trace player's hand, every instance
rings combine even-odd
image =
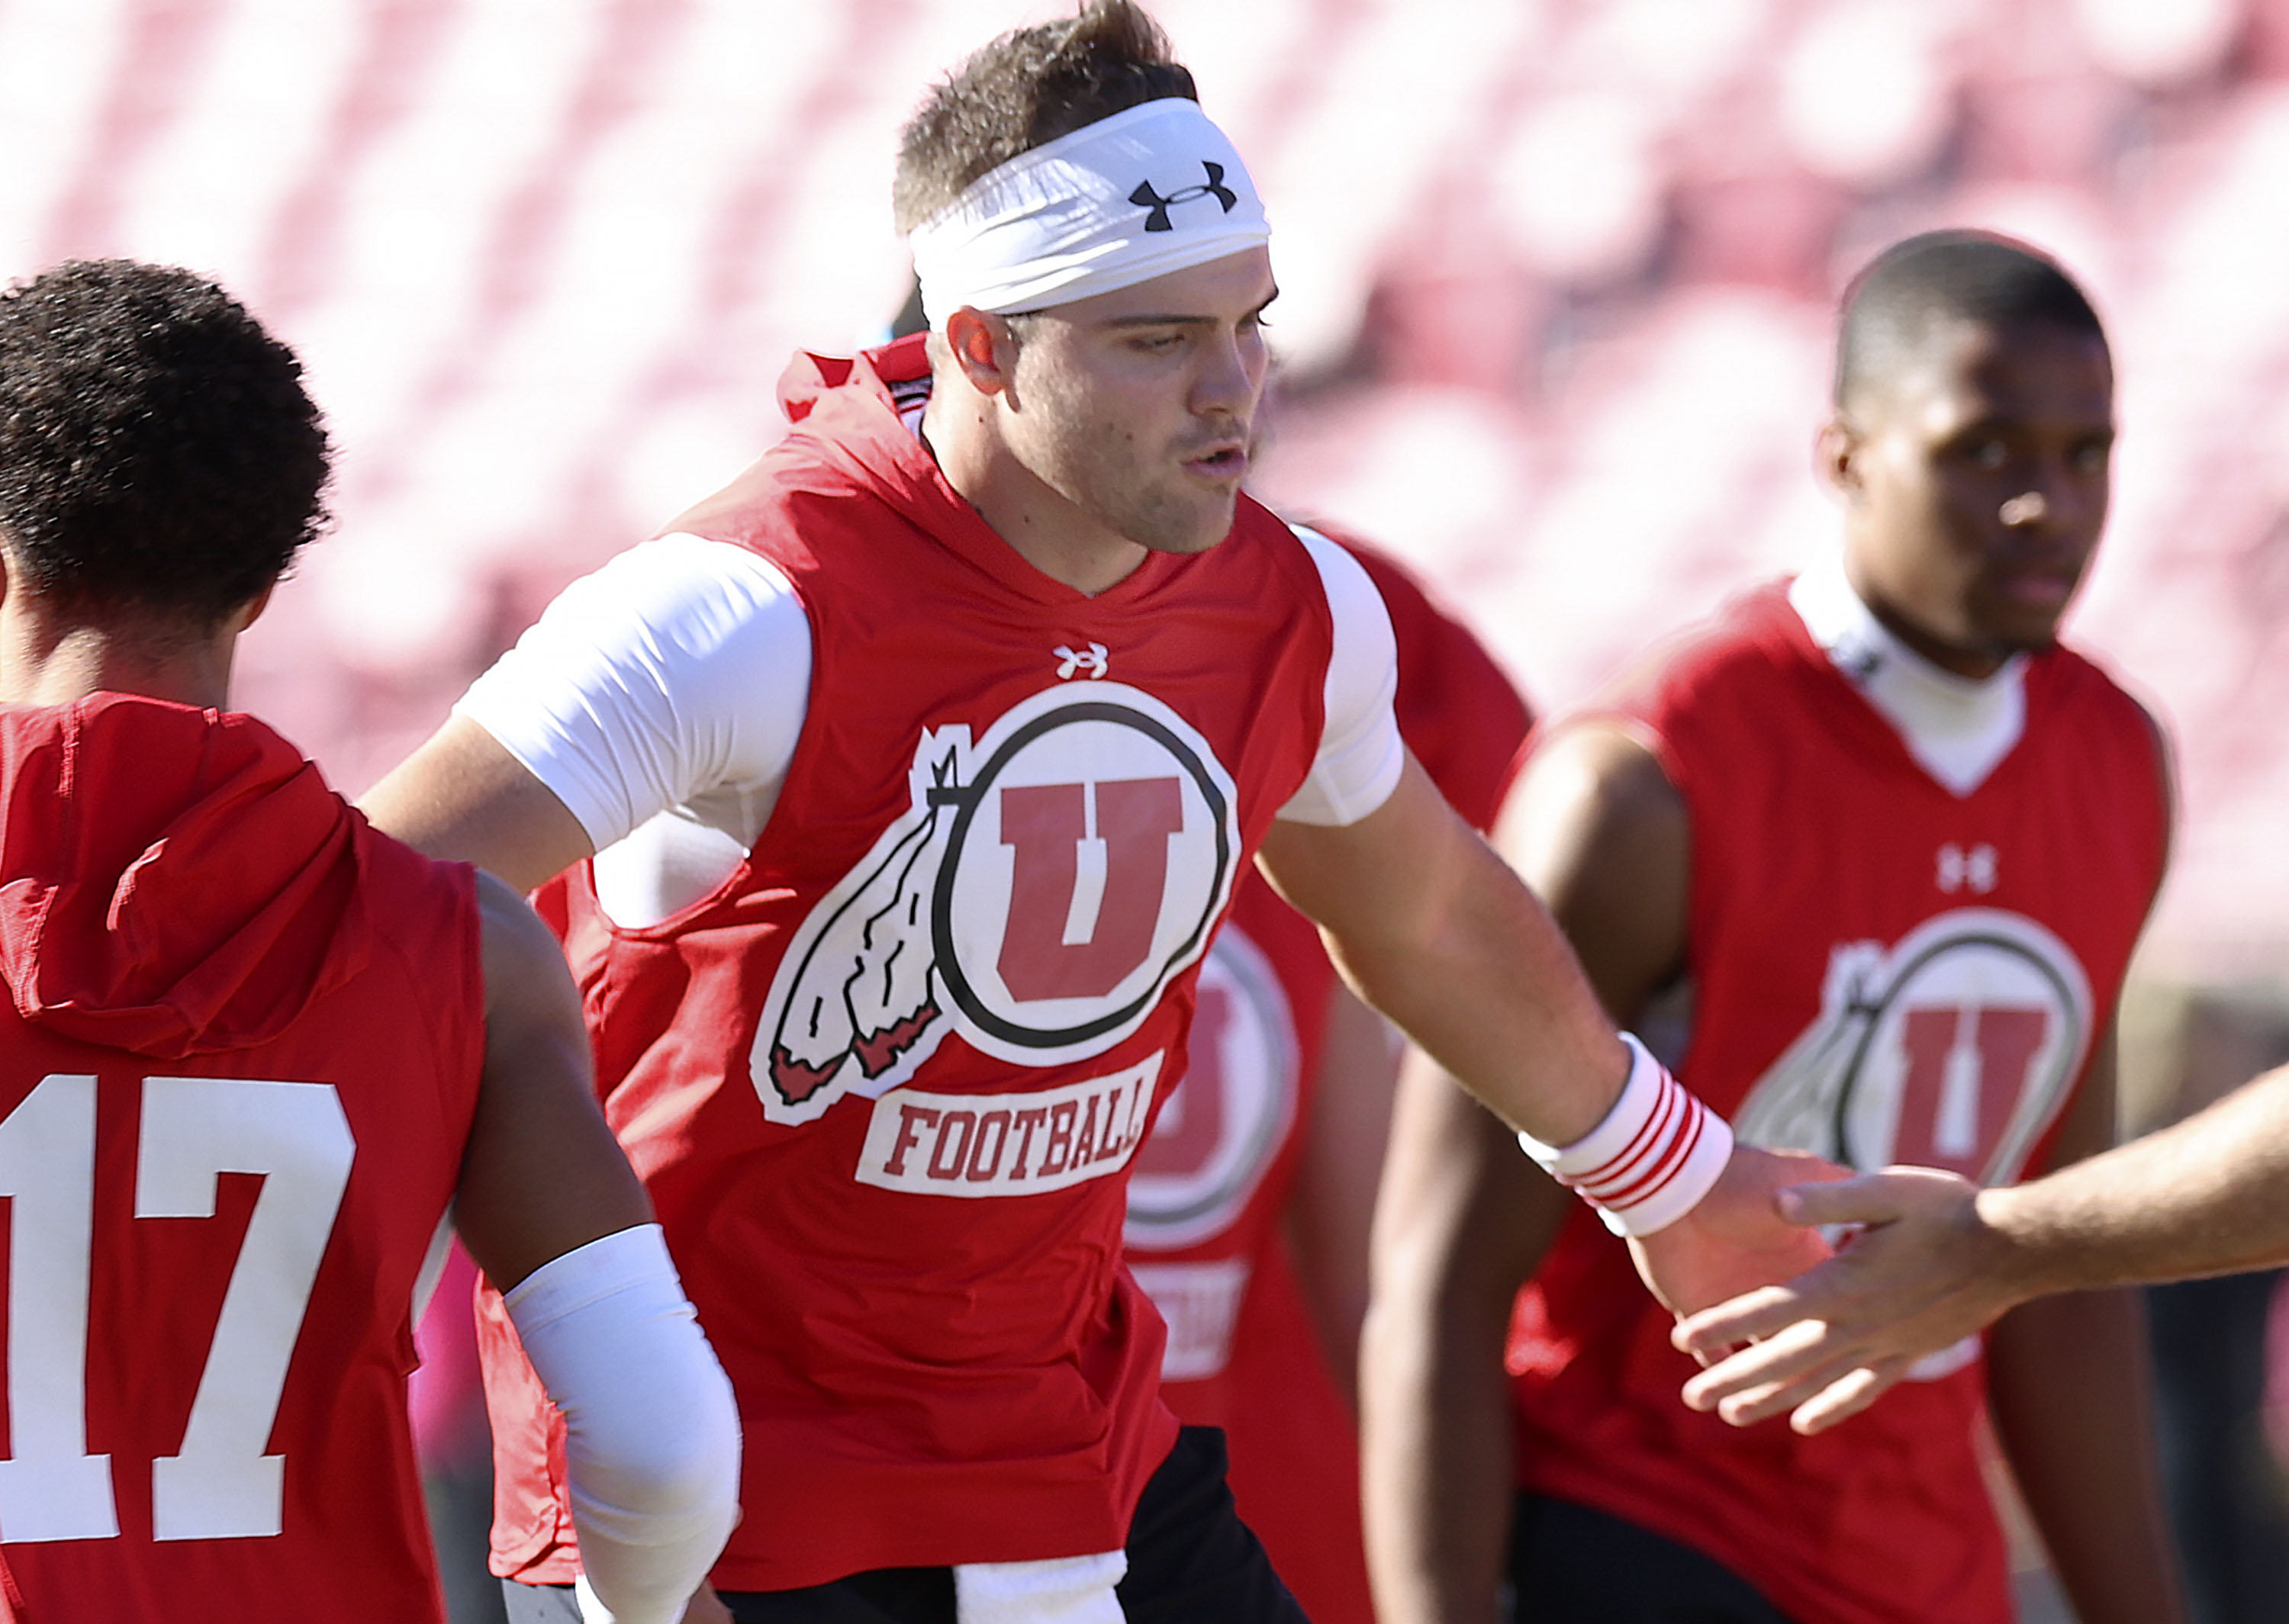
[[[1711,1365],[1686,1385],[1685,1402],[1743,1427],[1791,1410],[1791,1426],[1800,1434],[1816,1433],[1869,1406],[1920,1357],[1947,1348],[1990,1323],[2022,1298],[2006,1274],[2006,1246],[1980,1215],[1980,1189],[1954,1174],[1920,1168],[1891,1168],[1883,1173],[1782,1191],[1780,1209],[1797,1223],[1862,1225],[1832,1258],[1785,1285],[1767,1286],[1687,1318],[1672,1333],[1675,1344]]]
[[[1795,1151],[1770,1151],[1737,1144],[1716,1185],[1685,1218],[1630,1243],[1640,1276],[1660,1301],[1679,1316],[1705,1309],[1754,1288],[1789,1279],[1828,1258],[1830,1250],[1816,1231],[1783,1220],[1775,1202],[1779,1191],[1813,1181],[1849,1178],[1849,1172],[1814,1156]]]
[[[682,1614],[682,1624],[733,1624],[733,1616],[708,1583],[703,1583],[694,1594]]]

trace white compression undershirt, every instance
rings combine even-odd
[[[1331,653],[1323,687],[1324,722],[1312,768],[1304,784],[1277,816],[1283,820],[1323,826],[1347,826],[1382,807],[1399,782],[1406,756],[1393,710],[1398,678],[1395,637],[1386,607],[1364,568],[1340,545],[1300,525],[1294,529],[1316,564],[1334,622]]]
[[[764,828],[791,762],[808,705],[813,653],[808,620],[786,578],[765,559],[733,545],[675,534],[640,545],[568,588],[454,708],[489,733],[567,806],[595,847],[598,896],[607,915],[624,926],[652,925],[706,896],[733,872]],[[1280,816],[1317,825],[1348,825],[1380,807],[1398,781],[1405,756],[1391,705],[1397,681],[1395,642],[1385,608],[1366,571],[1335,542],[1298,528],[1320,574],[1334,621],[1334,649],[1325,681],[1326,721],[1312,774]]]

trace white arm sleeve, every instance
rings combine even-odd
[[[1333,647],[1325,681],[1325,717],[1321,738],[1311,774],[1278,816],[1282,820],[1324,826],[1344,826],[1358,822],[1381,807],[1399,784],[1406,755],[1392,709],[1398,681],[1396,643],[1387,609],[1366,570],[1342,546],[1313,530],[1293,527],[1317,564],[1333,619]]]
[[[770,562],[742,547],[674,534],[639,545],[567,588],[454,708],[482,727],[567,806],[600,851],[667,808],[692,805],[746,845],[758,834],[792,758],[806,709],[813,653],[808,619],[787,579]]]
[[[505,1304],[530,1364],[567,1422],[566,1468],[573,1517],[586,1586],[616,1624],[674,1624],[714,1561],[736,1521],[740,1450],[739,1423],[731,1389],[684,1295],[657,1223],[609,1235],[554,1259],[506,1294]]]

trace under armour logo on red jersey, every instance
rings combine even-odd
[[[1051,650],[1060,659],[1056,673],[1060,680],[1070,680],[1085,670],[1091,678],[1104,678],[1107,673],[1109,666],[1107,648],[1100,642],[1089,641],[1081,651],[1063,644]]]
[[[1999,856],[1992,844],[1980,843],[1966,848],[1952,841],[1941,846],[1936,856],[1935,883],[1940,890],[1951,896],[1966,889],[1982,896],[1995,891],[1998,883]]]
[[[926,731],[909,772],[910,805],[796,929],[777,969],[750,1055],[754,1082],[770,1120],[792,1124],[813,1120],[847,1091],[875,1099],[913,1077],[951,1031],[974,1048],[1021,1067],[1057,1065],[1105,1053],[1143,1024],[1169,980],[1198,959],[1228,898],[1240,849],[1233,784],[1202,738],[1162,703],[1135,689],[1093,681],[1045,689],[1008,710],[974,745],[964,725]]]
[[[1223,213],[1230,213],[1240,201],[1236,193],[1223,184],[1225,167],[1210,160],[1200,161],[1207,178],[1205,184],[1184,188],[1163,197],[1148,181],[1140,183],[1128,200],[1148,210],[1144,228],[1148,232],[1166,232],[1174,229],[1168,211],[1176,205],[1207,196],[1213,196],[1219,202]]]

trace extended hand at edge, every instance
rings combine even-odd
[[[1792,1429],[1809,1436],[1872,1405],[1920,1357],[1950,1346],[1993,1321],[2021,1299],[2000,1268],[2006,1248],[1979,1214],[1979,1188],[1952,1174],[1921,1168],[1891,1168],[1881,1173],[1780,1191],[1778,1209],[1795,1223],[1863,1225],[1831,1258],[1783,1285],[1767,1286],[1686,1318],[1672,1333],[1674,1344],[1711,1365],[1685,1386],[1685,1402],[1744,1427],[1790,1410]]]

